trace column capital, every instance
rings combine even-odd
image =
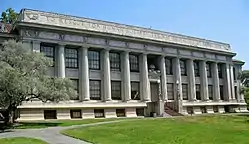
[[[65,48],[66,44],[67,43],[60,42],[59,41],[58,46],[64,46]]]
[[[86,45],[82,45],[81,48],[85,49],[89,49],[90,47]]]

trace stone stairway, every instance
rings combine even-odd
[[[167,106],[164,107],[164,108],[166,115],[175,116],[183,116],[183,115],[173,110]]]

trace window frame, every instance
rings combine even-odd
[[[121,60],[120,53],[115,52],[111,52],[109,53],[110,65],[110,70],[113,71],[121,71]]]
[[[167,75],[173,75],[173,63],[172,58],[167,58],[166,56],[165,60],[166,74]]]
[[[55,57],[55,46],[47,44],[40,44],[40,52],[42,53],[47,57],[52,59],[53,63],[52,67],[54,67]],[[48,51],[44,49],[48,48],[53,49],[49,52],[52,52],[52,55],[50,55],[47,53]]]
[[[182,84],[182,96],[183,100],[188,100],[188,84]],[[186,88],[187,89],[184,88],[185,86]]]
[[[196,100],[202,100],[201,93],[201,85],[200,84],[196,84],[195,86],[196,90],[195,94],[196,92]]]
[[[213,90],[213,85],[208,85],[208,88],[209,100],[213,100],[214,99],[213,95],[214,97]]]
[[[174,100],[174,83],[167,83],[167,92],[168,100]],[[172,98],[170,97],[169,96],[170,93],[172,96]],[[172,89],[168,88],[171,87],[172,87]]]
[[[206,63],[206,65],[207,77],[210,78],[212,77],[212,72],[211,63]]]
[[[100,56],[100,52],[95,50],[89,50],[88,53],[88,59],[89,69],[92,70],[100,70],[101,69]],[[91,64],[92,63],[94,64]]]
[[[200,77],[200,65],[199,61],[195,61],[193,62],[194,66],[194,71],[195,77]]]
[[[114,100],[122,100],[121,89],[121,81],[111,81],[111,99]],[[116,85],[115,87],[113,86]],[[118,83],[118,87],[117,85]]]
[[[218,72],[218,76],[219,78],[223,78],[222,64],[217,64]]]
[[[141,100],[140,95],[140,82],[135,81],[131,81],[131,99],[134,100]],[[137,84],[138,89],[137,90],[138,93],[136,98],[134,97],[133,99],[133,87],[134,89],[133,84]],[[135,92],[135,89],[134,90]]]
[[[79,52],[77,48],[65,48],[65,68],[71,68],[75,69],[79,68]],[[76,57],[74,57],[75,55],[75,53],[72,53],[72,50],[76,51]],[[71,53],[68,52],[71,51]],[[76,63],[76,67],[75,65]]]
[[[134,54],[129,54],[129,60],[130,68],[130,72],[139,72],[139,56]]]
[[[186,67],[187,69],[186,64],[186,60],[180,60],[180,66],[181,76],[187,76],[187,70]]]
[[[224,97],[225,99],[224,94],[224,89],[223,85],[221,85],[219,86],[220,94],[220,100],[225,100]]]
[[[89,86],[90,96],[90,100],[101,100],[101,80],[89,80]],[[96,83],[94,84],[91,82],[97,82],[99,86],[100,87],[93,87],[93,85],[96,86]],[[98,98],[96,95],[98,95],[99,94]],[[94,97],[92,96],[95,95]]]
[[[75,81],[76,83],[75,91],[77,92],[77,97],[74,99],[70,99],[73,100],[79,100],[79,79],[69,79],[73,82],[73,86]]]

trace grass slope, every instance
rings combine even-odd
[[[98,144],[154,144],[249,144],[249,117],[243,116],[199,116],[197,117],[185,117],[169,119],[139,119],[131,121],[126,121],[118,123],[108,124],[88,127],[72,129],[66,130],[62,132],[63,134],[90,142]]]
[[[0,144],[48,144],[45,142],[37,139],[29,138],[21,137],[17,137],[15,138],[6,138],[0,139]]]

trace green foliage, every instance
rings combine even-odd
[[[9,8],[4,12],[2,12],[1,16],[0,20],[1,18],[1,22],[2,20],[3,22],[11,24],[14,23],[17,18],[18,14],[11,8]]]
[[[52,61],[41,53],[31,52],[28,48],[24,47],[22,43],[13,40],[3,42],[3,47],[0,47],[0,107],[5,109],[9,112],[11,112],[17,108],[17,106],[21,105],[23,101],[30,101],[34,99],[40,100],[44,102],[50,101],[53,102],[57,102],[70,99],[77,96],[77,93],[73,84],[69,79],[63,78],[52,78],[47,75],[48,67],[52,65]]]
[[[239,75],[238,77],[241,81],[244,86],[249,87],[249,70],[243,70]]]
[[[4,138],[0,139],[0,143],[3,144],[47,144],[47,143],[41,140],[40,140],[33,138],[17,137],[13,138]]]

